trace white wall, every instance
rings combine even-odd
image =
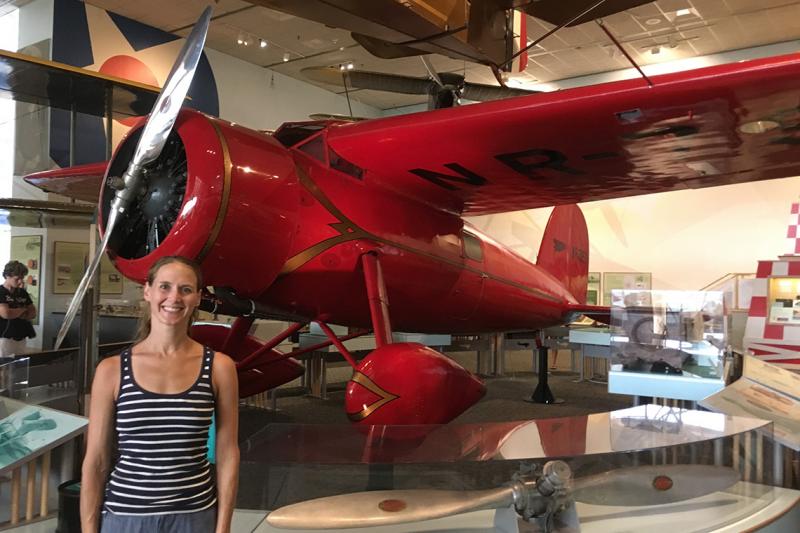
[[[220,106],[220,117],[256,129],[265,129],[274,130],[284,122],[309,120],[309,114],[318,113],[349,115],[348,105],[345,97],[284,75],[240,60],[213,50],[207,50],[206,53],[213,69],[219,92]],[[354,116],[378,117],[382,114],[379,109],[351,100]]]
[[[607,272],[652,272],[654,289],[697,290],[725,274],[732,272],[755,272],[758,259],[773,259],[786,252],[786,232],[790,206],[800,193],[800,177],[705,189],[665,193],[582,204],[590,235],[590,271]],[[529,260],[535,261],[543,231],[551,208],[469,218],[471,223]]]

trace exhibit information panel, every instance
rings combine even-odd
[[[10,471],[40,454],[65,442],[84,431],[88,423],[86,418],[35,405],[31,405],[0,396],[0,475]]]
[[[800,278],[794,277],[773,277],[768,280],[768,294],[767,299],[769,323],[774,324],[796,324],[800,325]]]
[[[419,512],[436,512],[441,498],[454,498],[461,510],[477,495],[500,493],[514,481],[542,478],[558,464],[563,479],[569,479],[558,493],[566,504],[560,509],[571,509],[571,520],[579,520],[581,531],[631,531],[657,522],[673,524],[673,531],[710,531],[742,520],[771,504],[775,498],[769,463],[771,423],[762,420],[652,405],[645,405],[617,411],[583,416],[498,423],[431,426],[364,426],[270,424],[241,445],[240,507],[271,511],[277,520],[291,514],[292,507],[307,502],[319,512],[299,513],[309,520],[345,520],[350,510],[372,513],[372,504],[349,506],[353,499],[374,497],[416,505]],[[410,529],[389,524],[381,525],[379,531],[428,531],[433,519]],[[279,531],[277,524],[265,525],[258,531]],[[491,520],[510,512],[507,503]]]

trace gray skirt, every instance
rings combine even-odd
[[[217,507],[215,505],[208,509],[194,512],[157,515],[122,515],[107,511],[102,514],[101,533],[214,533],[216,526]]]

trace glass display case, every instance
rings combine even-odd
[[[57,410],[0,397],[0,476],[28,462],[32,459],[66,442],[84,431],[88,422],[86,418],[65,413]]]
[[[652,405],[645,405],[613,412],[564,418],[466,425],[372,427],[270,424],[242,444],[239,508],[262,510],[269,515],[255,532],[283,531],[285,527],[336,530],[367,526],[369,531],[653,531],[710,531],[741,523],[763,512],[784,496],[773,486],[770,449],[771,423],[762,420]]]
[[[727,343],[724,297],[723,292],[617,290],[612,292],[611,313],[611,370],[609,374],[609,392],[642,396],[660,397],[696,401],[723,388],[724,355]]]

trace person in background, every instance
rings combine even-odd
[[[28,268],[19,261],[13,260],[7,263],[3,270],[4,281],[0,288],[0,356],[5,356],[25,353],[27,339],[36,336],[31,321],[36,316],[37,312],[28,293],[24,287],[24,278],[28,272]]]
[[[97,367],[92,388],[86,449],[82,470],[80,505],[82,533],[229,533],[238,482],[239,455],[238,440],[238,384],[235,364],[228,356],[201,345],[189,337],[189,328],[201,299],[201,271],[193,261],[177,256],[160,258],[149,270],[143,294],[146,305],[135,344],[118,355],[103,359]],[[216,423],[216,465],[212,467],[207,458],[207,442],[213,413]],[[115,441],[118,452],[116,459],[112,458]]]

